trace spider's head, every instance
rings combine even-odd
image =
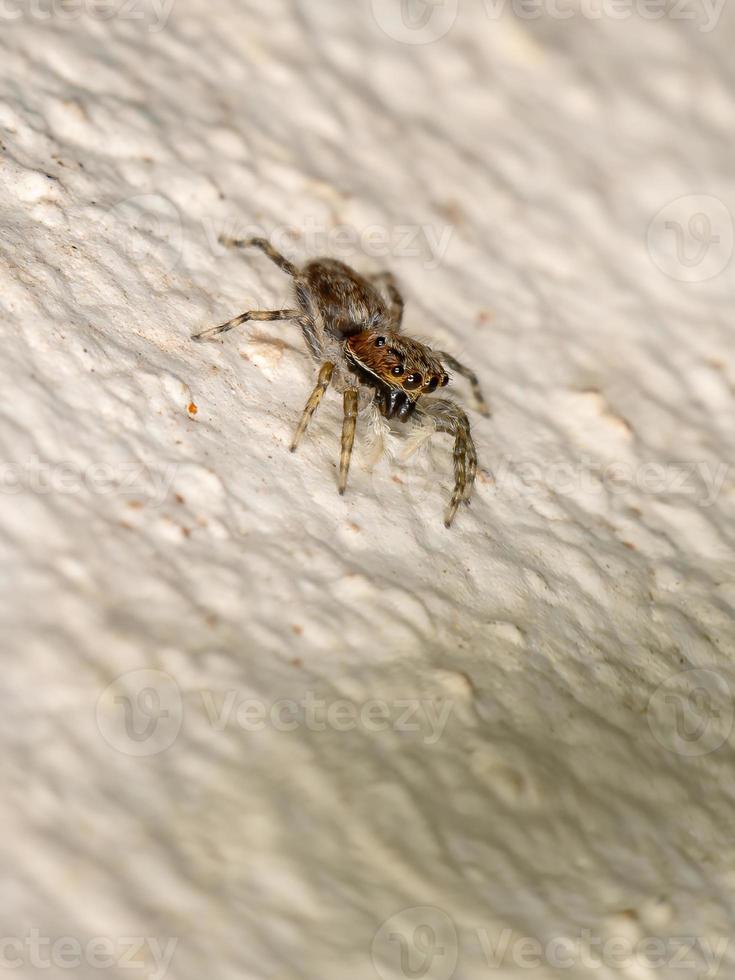
[[[383,394],[383,412],[389,418],[397,413],[402,421],[408,418],[419,396],[430,393],[448,384],[449,376],[440,361],[428,347],[417,341],[400,334],[377,331],[364,331],[349,338],[346,342],[345,348],[349,360],[374,378]]]

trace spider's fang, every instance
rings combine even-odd
[[[401,403],[406,396],[401,390],[393,389],[388,395],[386,401],[386,416],[389,420],[394,417],[399,409]]]
[[[410,399],[406,397],[405,400],[398,410],[398,414],[400,421],[405,422],[409,419],[415,408],[415,403]]]

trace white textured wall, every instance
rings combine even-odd
[[[680,5],[659,20],[576,4],[533,20],[480,1],[438,5],[426,28],[408,30],[387,2],[176,0],[171,9],[118,3],[108,12],[5,0],[0,37],[0,307],[2,318],[2,599],[10,628],[3,670],[3,950],[16,975],[69,976],[76,943],[84,944],[74,976],[162,977],[156,945],[176,942],[168,977],[388,980],[490,977],[729,977],[734,964],[733,933],[733,504],[733,11]],[[288,298],[286,278],[259,253],[225,253],[216,237],[260,228],[299,261],[324,249],[365,269],[392,268],[407,295],[406,329],[463,355],[481,375],[495,414],[472,419],[482,466],[475,501],[447,532],[440,521],[452,479],[446,439],[430,453],[354,468],[346,497],[335,492],[340,399],[328,397],[296,457],[286,447],[314,376],[296,326],[267,324],[197,347],[189,334],[250,307],[277,306]],[[540,960],[518,940],[570,939],[571,964],[560,973],[547,946]],[[662,940],[657,969],[639,957],[616,961],[643,939]],[[696,941],[685,966],[674,961],[682,936]],[[113,965],[100,972],[105,936],[114,942]],[[44,970],[50,940],[70,939]],[[125,965],[126,937],[138,937],[139,953]]]

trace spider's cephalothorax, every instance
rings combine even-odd
[[[444,364],[470,380],[480,412],[489,415],[475,374],[447,353],[437,351],[400,333],[404,302],[390,274],[364,278],[343,263],[330,259],[317,259],[298,269],[263,239],[244,240],[226,240],[226,245],[259,247],[293,279],[298,307],[271,311],[248,311],[221,325],[194,335],[194,340],[223,333],[247,321],[297,320],[313,358],[321,364],[318,380],[304,410],[290,449],[295,450],[312,416],[330,383],[345,395],[339,485],[340,494],[345,490],[360,403],[365,407],[374,406],[384,417],[405,422],[414,417],[454,436],[455,487],[445,515],[445,523],[448,528],[461,502],[469,503],[477,468],[477,458],[466,413],[451,399],[426,397],[450,382]]]
[[[389,418],[397,417],[402,421],[407,421],[415,409],[419,396],[433,392],[440,386],[447,386],[449,379],[442,364],[428,347],[400,334],[366,330],[349,337],[345,343],[345,352],[349,366],[353,367],[361,381],[376,390],[376,401],[382,414]]]

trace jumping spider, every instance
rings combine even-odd
[[[320,367],[317,383],[307,403],[291,444],[291,451],[295,450],[330,383],[344,395],[344,409],[339,476],[339,493],[345,493],[359,405],[385,417],[405,422],[415,418],[453,436],[455,487],[443,521],[449,527],[461,502],[469,503],[477,468],[477,458],[467,415],[453,400],[423,397],[450,383],[444,364],[466,378],[472,386],[479,411],[490,415],[475,374],[447,353],[434,350],[400,333],[404,303],[390,272],[364,278],[343,263],[326,257],[314,260],[299,268],[275,250],[265,238],[247,240],[223,239],[224,244],[236,247],[256,246],[294,280],[297,308],[244,312],[225,323],[193,335],[194,341],[218,335],[249,321],[297,320],[309,351]]]

